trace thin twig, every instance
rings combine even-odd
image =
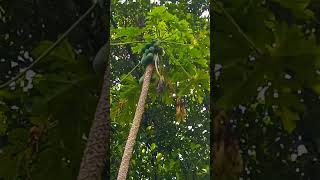
[[[126,76],[122,79],[119,81],[124,81],[135,69],[142,63],[138,63],[130,72],[126,74]]]
[[[124,45],[129,44],[142,43],[148,43],[145,41],[134,41],[130,42],[124,42],[114,43],[110,43],[111,46]]]
[[[193,44],[188,44],[180,43],[169,41],[164,41],[160,40],[160,43],[167,43],[172,44],[183,45],[188,46]]]
[[[124,45],[128,44],[143,43],[149,43],[146,41],[134,41],[130,42],[124,42],[114,43],[110,43],[111,46]],[[176,43],[178,42],[169,41],[165,41],[159,40],[161,44],[162,43],[175,44],[180,45],[184,45],[188,46],[193,44]]]
[[[192,77],[185,69],[181,64],[179,61],[178,64],[186,74],[189,78],[193,78]]]

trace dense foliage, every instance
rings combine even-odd
[[[319,115],[315,110],[319,103],[318,99],[319,91],[319,58],[318,5],[318,1],[306,0],[297,1],[287,0],[248,0],[226,1],[213,1],[213,15],[214,22],[212,55],[215,61],[215,78],[216,78],[214,103],[219,107],[231,111],[233,115],[232,121],[240,139],[242,152],[246,166],[244,175],[245,179],[319,179],[318,141],[319,131],[315,132],[320,126],[318,119]]]
[[[93,117],[100,89],[99,77],[94,73],[90,61],[105,41],[105,34],[100,26],[101,22],[99,12],[97,8],[82,23],[78,25],[66,39],[48,56],[38,63],[19,80],[0,90],[0,179],[76,179],[86,139]],[[31,63],[43,52],[63,33],[76,21],[79,16],[91,6],[91,1],[75,2],[71,0],[63,1],[8,1],[0,1],[1,17],[0,60],[1,84],[14,76]]]
[[[175,178],[182,179],[193,177],[207,179],[209,175],[209,79],[209,24],[208,17],[200,17],[202,13],[208,9],[208,2],[200,1],[189,4],[184,1],[174,1],[170,3],[165,1],[150,4],[143,1],[126,1],[125,3],[113,2],[112,7],[114,13],[113,19],[117,24],[117,28],[111,29],[112,44],[119,42],[129,42],[131,52],[127,52],[129,46],[114,46],[112,50],[111,69],[113,84],[111,91],[111,114],[112,122],[111,167],[112,177],[116,176],[126,140],[135,111],[137,101],[140,95],[141,87],[139,80],[144,71],[144,66],[140,66],[126,77],[128,72],[138,64],[143,55],[141,49],[154,40],[159,40],[165,54],[160,58],[159,72],[164,76],[165,86],[163,93],[156,92],[159,78],[155,71],[148,96],[146,108],[131,162],[129,175],[130,179],[144,179],[148,178],[169,179]],[[199,9],[194,8],[195,3]]]
[[[112,4],[111,35],[111,73],[112,77],[111,100],[112,133],[111,144],[111,179],[116,176],[141,87],[139,81],[145,69],[141,65],[131,73],[129,73],[140,61],[142,57],[141,48],[154,40],[159,40],[165,52],[160,61],[159,69],[165,80],[164,92],[157,92],[159,77],[155,74],[149,92],[146,109],[131,162],[129,176],[133,179],[157,178],[162,179],[209,179],[209,61],[210,55],[214,61],[215,83],[211,85],[214,91],[213,104],[230,112],[232,125],[240,139],[241,151],[245,165],[244,179],[319,179],[320,166],[319,159],[320,145],[319,98],[319,1],[312,0],[235,0],[211,1],[213,25],[209,34],[209,19],[205,15],[209,7],[208,1],[201,0],[185,1],[144,1],[140,0],[118,1],[114,0]],[[100,13],[98,9],[72,32],[72,34],[47,57],[39,63],[20,80],[0,90],[0,179],[76,179],[84,146],[93,117],[100,89],[101,76],[94,73],[91,62],[92,58],[103,44],[106,36],[100,28],[101,22],[96,16]],[[0,82],[3,83],[34,61],[49,46],[91,5],[89,1],[64,0],[58,1],[11,1],[0,1]],[[211,55],[209,51],[209,37],[211,33],[213,45]]]

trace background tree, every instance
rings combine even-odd
[[[124,42],[130,42],[132,56],[125,45],[112,47],[111,71],[114,85],[111,91],[111,116],[112,122],[111,167],[111,178],[116,177],[124,147],[135,111],[141,89],[139,81],[144,71],[141,65],[126,77],[127,73],[137,65],[142,56],[140,52],[145,45],[153,40],[158,39],[165,52],[160,61],[160,70],[165,80],[165,90],[160,95],[156,91],[159,79],[156,75],[152,79],[141,126],[138,135],[130,164],[129,175],[130,179],[139,179],[154,178],[158,179],[169,178],[209,178],[209,115],[208,111],[209,97],[209,28],[208,16],[200,17],[204,11],[208,10],[208,1],[197,1],[190,4],[185,1],[161,1],[153,4],[146,1],[130,1],[122,2],[114,1],[112,5],[113,19],[118,28],[111,29],[111,36],[113,43]],[[198,9],[194,8],[195,3]]]
[[[101,16],[101,9],[95,8],[89,17],[85,18],[59,46],[48,56],[26,73],[21,80],[14,82],[4,89],[0,89],[0,99],[1,103],[0,112],[0,179],[76,179],[88,132],[92,122],[99,94],[102,77],[95,74],[92,69],[91,60],[106,41],[105,26],[106,22]],[[1,37],[0,44],[1,48],[0,78],[2,83],[14,76],[23,68],[27,67],[31,63],[41,54],[64,32],[92,5],[91,1],[80,2],[69,0],[67,1],[23,1],[1,1]]]

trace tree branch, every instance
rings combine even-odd
[[[0,89],[5,87],[22,77],[22,76],[36,64],[41,60],[45,58],[48,55],[62,42],[77,25],[84,19],[85,19],[90,12],[95,8],[97,4],[95,3],[76,21],[62,36],[44,52],[33,62],[26,68],[21,71],[23,72],[21,72],[10,80],[0,85]]]

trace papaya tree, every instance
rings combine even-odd
[[[143,53],[154,50],[147,45],[157,41],[163,52],[159,57],[158,61],[152,62],[155,68],[152,75],[148,92],[141,121],[138,125],[139,129],[134,146],[131,144],[133,151],[129,164],[128,176],[130,179],[159,178],[208,178],[209,174],[209,96],[209,31],[208,20],[190,12],[182,11],[184,2],[179,5],[180,13],[176,15],[172,7],[170,11],[170,4],[166,3],[159,5],[152,4],[150,11],[143,14],[134,14],[130,16],[124,12],[120,12],[129,7],[145,7],[142,2],[126,2],[122,4],[118,2],[113,5],[115,14],[114,21],[118,23],[118,28],[111,29],[111,44],[119,44],[112,49],[111,69],[113,82],[111,90],[111,141],[111,164],[115,164],[111,168],[111,177],[116,176],[121,179],[125,177],[118,174],[121,157],[126,150],[124,149],[132,120],[139,105],[138,101],[140,93],[144,92],[141,88],[144,77],[144,70],[146,66]],[[120,52],[127,49],[128,43],[132,51],[132,55],[123,56]],[[142,16],[143,26],[135,21],[136,16]],[[197,20],[206,25],[201,28],[192,20]],[[123,71],[119,64],[130,70]],[[124,61],[129,61],[126,63],[129,68],[124,65]],[[137,127],[134,121],[132,126]]]

